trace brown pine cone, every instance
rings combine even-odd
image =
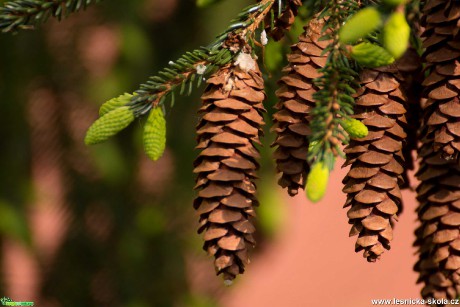
[[[325,66],[326,60],[326,55],[320,55],[329,42],[325,41],[317,41],[321,35],[323,22],[313,19],[305,29],[304,33],[299,37],[299,42],[291,47],[292,52],[288,56],[289,64],[282,70],[285,74],[279,82],[279,89],[275,92],[279,100],[275,107],[278,111],[274,115],[274,124],[272,129],[276,132],[277,136],[272,146],[277,146],[274,155],[277,166],[277,171],[281,176],[278,182],[280,186],[288,189],[289,195],[293,196],[297,194],[299,189],[304,189],[309,170],[309,166],[306,160],[309,145],[308,136],[310,132],[309,124],[310,120],[309,114],[315,105],[313,95],[319,88],[313,83],[313,79],[319,77],[318,69]]]
[[[343,182],[345,186],[342,191],[347,193],[347,200],[344,207],[350,207],[347,213],[349,219],[349,223],[353,225],[350,231],[350,236],[358,235],[355,248],[356,253],[364,249],[364,255],[370,263],[376,261],[384,251],[390,249],[390,242],[393,238],[393,228],[398,216],[402,210],[400,186],[403,182],[404,160],[402,150],[406,136],[406,95],[401,91],[400,84],[403,78],[398,72],[396,64],[378,69],[368,69],[363,71],[360,76],[362,87],[357,96],[354,112],[354,118],[361,120],[369,129],[368,135],[360,139],[352,139],[344,151],[347,156],[344,166],[352,165]]]
[[[453,0],[448,1],[428,0],[424,6],[423,11],[422,24],[425,28],[423,46],[426,50],[423,55],[426,65],[426,77],[423,83],[425,87],[423,94],[424,123],[421,137],[434,140],[433,146],[435,151],[441,151],[444,158],[449,160],[453,159],[460,163],[460,65],[459,61],[460,55],[460,2]]]
[[[229,283],[239,274],[244,273],[245,265],[249,263],[248,248],[255,244],[253,234],[255,230],[252,220],[255,216],[254,207],[259,204],[255,196],[256,190],[255,182],[259,155],[258,149],[253,145],[259,141],[263,133],[261,128],[264,123],[262,114],[265,110],[263,104],[265,97],[263,79],[256,63],[255,69],[246,72],[237,67],[229,66],[222,68],[207,80],[208,85],[202,97],[203,104],[200,110],[201,118],[197,127],[198,141],[198,149],[202,150],[194,163],[194,171],[197,175],[195,189],[199,190],[194,206],[200,216],[200,224],[199,233],[204,233],[204,250],[215,257],[215,267],[217,275],[222,274],[225,281]]]
[[[420,103],[422,88],[421,84],[423,80],[421,58],[413,48],[409,48],[403,57],[396,62],[397,68],[403,79],[401,83],[402,90],[406,95],[407,99],[406,112],[407,127],[406,131],[407,135],[406,142],[403,147],[403,152],[405,163],[405,169],[402,175],[404,181],[400,186],[401,189],[414,189],[410,184],[408,173],[410,170],[414,170],[415,166],[414,156],[416,153],[418,146],[419,129],[422,110],[421,109]]]
[[[460,147],[460,65],[458,61],[460,54],[460,3],[456,1],[439,1],[427,0],[423,9],[422,24],[425,28],[423,45],[426,49],[423,55],[426,65],[426,78],[422,84],[425,88],[423,92],[422,107],[424,112],[421,132],[423,144],[419,151],[419,156],[422,160],[417,176],[421,182],[417,189],[417,197],[419,204],[417,211],[421,225],[415,232],[417,238],[414,245],[418,247],[419,259],[414,268],[419,274],[418,283],[425,283],[421,293],[424,298],[450,299],[457,298],[460,294]]]
[[[266,25],[265,29],[270,36],[277,41],[284,37],[284,33],[290,31],[291,27],[294,22],[298,12],[298,10],[302,5],[302,0],[286,0],[286,5],[284,9],[279,17],[275,18],[273,28],[271,28],[271,24],[270,16],[267,16],[265,20]],[[278,11],[278,2],[274,5],[273,10]]]
[[[444,160],[441,152],[435,152],[432,143],[433,139],[425,139],[425,142],[419,151],[419,155],[422,159],[420,168],[417,174],[418,178],[421,182],[417,189],[417,197],[419,204],[417,211],[421,225],[416,231],[416,241],[414,245],[418,247],[419,259],[414,268],[420,274],[417,283],[425,283],[421,293],[424,298],[451,299],[457,298],[460,294],[460,165],[453,161]]]

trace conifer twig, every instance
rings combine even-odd
[[[59,20],[67,16],[71,13],[84,9],[91,4],[100,2],[102,0],[16,0],[14,1],[6,2],[0,8],[0,29],[4,32],[16,32],[21,29],[33,29],[35,25],[45,22],[50,16],[57,18]]]
[[[350,96],[355,93],[354,87],[358,86],[354,79],[357,75],[351,66],[339,41],[338,33],[340,28],[343,23],[358,7],[357,3],[345,0],[334,0],[329,3],[321,17],[327,18],[326,25],[326,32],[320,40],[331,40],[331,43],[325,48],[324,53],[329,52],[327,62],[324,68],[320,70],[323,75],[315,81],[320,90],[314,94],[316,105],[312,112],[313,118],[311,123],[312,133],[310,139],[311,143],[316,144],[308,153],[308,159],[311,163],[315,159],[323,162],[332,170],[335,156],[342,155],[340,145],[348,143],[349,138],[347,134],[340,125],[340,120],[349,118],[353,111],[353,106],[354,99]]]
[[[251,41],[253,35],[265,18],[270,12],[276,0],[264,0],[246,8],[231,22],[231,24],[228,29],[218,36],[215,41],[208,46],[186,53],[175,62],[171,61],[168,67],[159,72],[157,76],[150,77],[148,81],[140,85],[139,89],[135,91],[137,95],[133,96],[130,105],[136,116],[142,115],[148,112],[152,107],[156,107],[163,104],[167,97],[172,96],[173,101],[173,93],[180,85],[182,93],[190,94],[193,87],[193,83],[195,79],[199,87],[204,77],[213,72],[216,67],[220,67],[230,62],[240,50],[232,50],[224,46],[226,41],[231,37],[238,37],[245,40]]]

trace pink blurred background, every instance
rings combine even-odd
[[[314,204],[307,201],[303,194],[287,201],[288,217],[281,232],[275,242],[266,248],[265,252],[254,259],[241,281],[222,298],[222,305],[227,307],[260,306],[315,306],[332,307],[336,306],[351,307],[371,306],[371,299],[398,299],[419,298],[420,287],[415,284],[417,276],[412,269],[416,259],[412,245],[414,238],[416,201],[414,193],[407,190],[403,192],[404,210],[397,225],[391,251],[385,252],[380,260],[375,263],[368,263],[362,255],[354,253],[354,238],[348,238],[349,225],[347,224],[346,209],[342,209],[346,196],[341,192],[342,186],[341,179],[347,172],[336,165],[326,196],[321,202]],[[415,181],[411,177],[413,186]]]

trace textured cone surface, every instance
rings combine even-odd
[[[107,113],[103,116],[96,120],[88,130],[85,139],[85,144],[92,145],[106,141],[110,137],[116,134],[120,131],[127,127],[135,118],[133,113],[128,106],[123,106],[115,109]]]
[[[255,172],[259,166],[257,161],[259,154],[254,144],[261,142],[264,108],[262,103],[265,98],[263,79],[258,68],[254,71],[244,72],[234,67],[224,67],[207,80],[208,86],[202,97],[203,105],[200,110],[201,118],[197,127],[198,141],[198,148],[202,150],[198,157],[194,162],[198,195],[193,206],[200,215],[200,224],[199,233],[204,233],[204,250],[215,257],[215,267],[217,275],[222,274],[226,282],[233,280],[237,274],[242,274],[248,261],[248,249],[255,244],[253,236],[255,229],[251,220],[255,217],[254,207],[258,205],[256,197]]]
[[[286,73],[279,82],[279,88],[276,93],[279,101],[275,107],[277,111],[274,115],[274,124],[273,129],[276,134],[276,138],[272,146],[277,146],[274,155],[277,166],[277,171],[281,176],[278,182],[280,186],[287,189],[291,196],[298,194],[298,189],[304,189],[309,169],[306,159],[309,145],[308,138],[310,131],[309,125],[311,112],[315,105],[313,95],[318,89],[312,80],[320,76],[317,70],[325,65],[327,55],[321,56],[323,49],[329,42],[318,42],[323,24],[314,18],[300,37],[299,42],[291,47],[292,52],[288,56],[289,65],[282,70]]]
[[[423,55],[426,64],[426,78],[423,84],[424,88],[422,106],[424,110],[422,137],[433,141],[434,151],[440,151],[445,159],[453,159],[460,163],[460,102],[459,98],[460,90],[460,33],[460,1],[426,1],[423,12],[422,25],[426,28],[422,36],[424,38],[423,45],[426,49]]]
[[[416,231],[416,241],[414,245],[418,247],[419,259],[414,268],[419,274],[418,282],[423,283],[422,296],[426,298],[441,298],[454,299],[460,295],[460,179],[460,167],[454,160],[446,161],[442,156],[442,152],[435,152],[432,145],[432,140],[425,139],[423,144],[418,154],[422,159],[420,168],[417,175],[421,182],[417,189],[417,196],[419,203],[417,211],[421,224]]]
[[[404,180],[404,181],[400,186],[401,189],[406,189],[411,188],[408,172],[414,170],[415,166],[414,159],[415,153],[418,147],[420,122],[422,117],[422,112],[420,104],[422,89],[422,85],[423,80],[421,59],[417,52],[413,48],[409,48],[401,60],[397,61],[399,71],[403,76],[403,80],[401,84],[403,88],[403,92],[407,95],[407,103],[406,108],[407,110],[406,117],[408,128],[406,131],[407,135],[406,142],[403,148],[403,154],[405,161],[405,169],[402,175]]]
[[[132,94],[126,93],[114,98],[113,98],[106,102],[100,107],[99,112],[99,116],[101,117],[107,113],[119,107],[126,105],[130,101],[133,96]]]
[[[155,161],[159,159],[163,155],[166,145],[166,122],[161,106],[153,109],[150,113],[146,123],[144,129],[143,137],[144,149],[146,153],[149,158]]]
[[[291,27],[294,22],[298,12],[298,10],[302,5],[302,0],[287,0],[285,9],[281,12],[280,16],[275,18],[273,29],[271,26],[271,19],[269,15],[265,20],[266,25],[265,29],[269,35],[277,41],[284,37],[284,33],[290,31]],[[278,10],[277,6],[278,2],[275,5],[274,10],[276,11]]]
[[[405,166],[402,149],[405,144],[407,126],[405,117],[406,111],[407,97],[400,89],[403,78],[395,64],[378,69],[366,69],[360,75],[362,88],[356,100],[354,117],[366,125],[369,131],[366,137],[358,139],[351,139],[350,143],[344,150],[347,156],[344,166],[352,165],[343,182],[345,186],[343,190],[347,195],[347,200],[345,206],[349,208],[347,213],[351,227],[350,236],[358,235],[355,247],[356,252],[364,250],[364,256],[370,262],[376,261],[384,251],[390,249],[390,242],[393,237],[393,227],[402,209],[400,186],[403,182],[402,176]]]
[[[417,282],[425,284],[421,292],[424,298],[451,299],[457,298],[460,294],[460,166],[459,162],[460,122],[460,106],[458,101],[460,68],[458,60],[460,55],[459,34],[460,3],[456,1],[434,1],[428,0],[423,9],[422,24],[425,28],[423,44],[426,50],[423,56],[427,64],[426,78],[423,84],[425,88],[423,95],[422,106],[424,110],[422,128],[422,145],[419,151],[421,163],[417,176],[421,182],[417,189],[417,196],[419,203],[417,211],[421,224],[416,231],[416,241],[414,245],[418,247],[419,259],[414,268],[420,274]]]

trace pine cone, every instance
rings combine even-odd
[[[414,245],[418,247],[419,259],[414,268],[420,274],[417,283],[425,283],[421,293],[424,298],[451,299],[457,298],[460,294],[460,174],[460,165],[453,161],[448,161],[443,158],[441,152],[435,152],[432,143],[433,139],[425,141],[418,154],[422,159],[420,168],[417,175],[421,182],[417,189],[419,205],[417,211],[421,225],[416,231],[416,241]]]
[[[415,232],[417,238],[414,245],[418,247],[419,259],[414,268],[419,274],[418,283],[425,283],[421,293],[424,298],[450,299],[457,298],[460,294],[460,147],[460,65],[458,61],[460,54],[460,3],[456,1],[437,1],[427,0],[423,9],[422,25],[425,29],[423,45],[426,49],[423,55],[426,65],[426,78],[422,84],[425,88],[422,95],[423,120],[421,130],[422,144],[418,154],[421,159],[420,168],[416,175],[421,182],[417,189],[417,197],[419,204],[417,211],[421,225]]]
[[[422,84],[426,87],[423,93],[424,100],[422,104],[424,115],[422,137],[434,140],[433,146],[435,151],[441,151],[445,159],[453,159],[460,163],[460,65],[459,61],[460,55],[460,3],[454,0],[446,1],[428,0],[423,9],[422,24],[425,28],[423,46],[426,50],[423,55],[426,64],[427,76]]]
[[[199,190],[194,206],[200,216],[200,224],[199,233],[204,232],[204,250],[215,257],[215,268],[218,275],[223,274],[224,280],[229,283],[239,274],[243,273],[248,260],[248,248],[255,244],[253,234],[255,230],[252,220],[255,215],[254,207],[258,205],[256,197],[255,172],[259,167],[258,161],[259,153],[253,143],[260,143],[259,139],[263,133],[261,127],[264,123],[262,114],[265,110],[262,103],[265,98],[263,79],[256,63],[255,69],[247,72],[229,66],[222,68],[207,80],[208,86],[202,97],[203,104],[200,110],[201,118],[197,127],[198,141],[198,149],[202,150],[194,164],[197,176],[195,189]]]
[[[302,5],[302,0],[287,0],[286,5],[280,16],[275,19],[273,28],[270,27],[272,23],[269,15],[265,20],[266,25],[265,29],[270,36],[277,41],[284,37],[284,33],[290,31],[291,27],[294,22],[298,12],[298,10]],[[273,9],[277,12],[279,2],[277,2]]]
[[[423,80],[421,58],[414,48],[409,48],[403,57],[396,62],[398,72],[402,75],[403,79],[401,83],[402,90],[406,95],[407,99],[406,112],[407,127],[406,131],[407,135],[406,142],[402,148],[405,162],[405,169],[402,175],[404,181],[400,186],[401,189],[412,189],[409,178],[408,173],[410,170],[414,170],[415,166],[413,155],[417,151],[418,145],[419,129],[422,110],[421,109],[420,103],[422,88],[421,84]]]
[[[366,69],[360,75],[362,87],[359,92],[356,100],[354,118],[361,120],[368,127],[369,132],[366,137],[358,139],[352,139],[344,151],[347,156],[344,166],[352,165],[343,182],[345,186],[342,191],[347,193],[347,200],[344,207],[350,207],[347,213],[349,219],[349,223],[353,225],[350,231],[350,236],[359,235],[355,247],[356,253],[364,249],[364,255],[370,263],[376,261],[384,251],[390,249],[390,242],[393,238],[393,227],[402,209],[400,186],[403,182],[404,160],[402,150],[406,136],[406,122],[405,113],[406,97],[399,88],[402,77],[398,72],[396,64],[379,69]]]
[[[319,77],[318,69],[325,66],[326,56],[321,54],[329,42],[325,41],[318,41],[324,23],[313,19],[305,29],[304,33],[299,37],[299,42],[291,47],[292,52],[288,56],[289,65],[282,70],[285,74],[279,82],[280,88],[275,92],[279,100],[275,107],[278,111],[273,115],[274,121],[273,129],[277,136],[272,146],[277,146],[274,155],[277,165],[277,172],[282,174],[278,182],[280,186],[288,189],[288,193],[293,196],[298,193],[299,188],[304,189],[306,180],[309,170],[309,166],[306,160],[309,145],[308,136],[310,132],[309,124],[310,120],[309,114],[315,105],[313,95],[318,89],[312,79]]]

